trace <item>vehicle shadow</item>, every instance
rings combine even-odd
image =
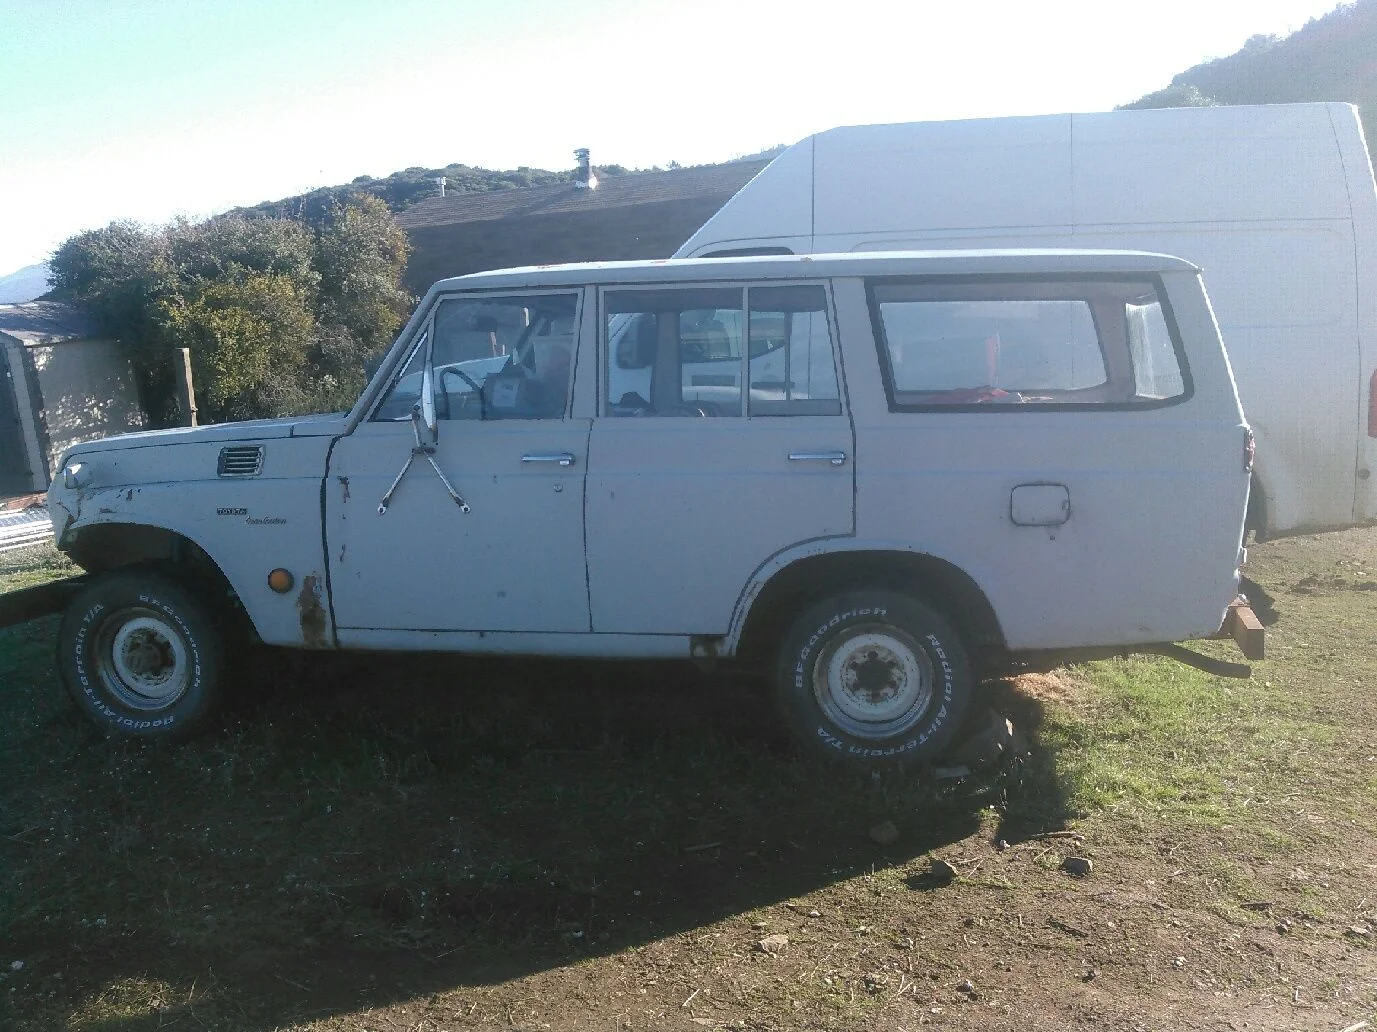
[[[1276,605],[1275,598],[1258,583],[1247,576],[1240,578],[1240,590],[1248,599],[1256,616],[1265,627],[1271,627],[1280,621],[1281,614]]]
[[[920,889],[927,854],[979,833],[990,794],[935,789],[922,779],[809,769],[774,728],[769,701],[753,682],[667,665],[474,660],[405,656],[302,657],[268,650],[250,663],[225,730],[173,749],[84,738],[67,753],[74,838],[133,844],[108,856],[112,887],[84,900],[122,933],[71,946],[49,944],[46,965],[65,966],[63,992],[155,977],[177,987],[215,986],[214,992],[137,1016],[91,1016],[83,1028],[129,1031],[208,1024],[227,1007],[235,1029],[262,1030],[495,983],[651,944],[727,922],[749,950],[757,916],[785,935],[816,921],[844,922],[842,912],[814,917],[793,901],[866,872]],[[1031,808],[1016,785],[997,835],[1011,842],[1060,818],[1044,781]],[[1002,682],[989,686],[991,702],[1018,710],[1014,721],[1036,741],[1041,705]],[[68,714],[54,719],[49,735],[81,735]],[[29,862],[61,866],[73,860],[40,850]],[[1020,774],[1039,777],[1036,749]],[[895,839],[871,834],[886,820],[894,825]],[[920,892],[911,897],[913,907],[941,905]],[[28,943],[32,956],[43,962],[43,942]]]
[[[1067,791],[1057,767],[1055,745],[1047,738],[1046,707],[1050,701],[1067,699],[1074,692],[1063,673],[1054,672],[1049,674],[1028,674],[989,682],[984,687],[989,707],[1008,718],[1016,729],[1019,740],[1015,757],[1001,785],[999,820],[995,833],[996,842],[1014,845],[1040,835],[1065,831],[1069,821],[1078,815],[1070,805]]]

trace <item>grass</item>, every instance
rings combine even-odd
[[[47,582],[60,577],[80,572],[64,555],[51,546],[45,545],[0,554],[0,592],[6,592]]]
[[[1212,827],[1231,821],[1265,828],[1277,801],[1293,797],[1296,785],[1329,784],[1329,805],[1358,803],[1364,788],[1361,772],[1345,763],[1359,742],[1314,709],[1313,686],[1280,686],[1254,681],[1232,685],[1194,670],[1154,660],[1132,659],[1098,665],[1084,674],[1093,686],[1078,713],[1061,714],[1048,741],[1062,759],[1069,798],[1078,811],[1121,812],[1136,819]]]
[[[1086,963],[1106,972],[1096,984],[1150,1027],[1194,1027],[1151,1018],[1172,993],[1198,993],[1196,1014],[1245,1015],[1244,998],[1291,1000],[1309,965],[1323,965],[1333,1028],[1374,1015],[1377,951],[1350,928],[1377,917],[1377,842],[1369,815],[1377,785],[1370,741],[1377,656],[1366,568],[1377,563],[1377,533],[1357,532],[1255,548],[1254,574],[1278,600],[1269,659],[1251,682],[1226,682],[1161,659],[1093,663],[1046,679],[990,686],[1034,744],[1021,782],[998,807],[950,800],[911,780],[845,776],[800,766],[753,685],[670,667],[401,657],[305,657],[265,650],[246,669],[223,728],[178,749],[101,738],[63,697],[51,669],[53,619],[0,632],[0,945],[0,1027],[133,1032],[151,1028],[326,1029],[465,1027],[494,1022],[567,1028],[578,1013],[639,1027],[661,1013],[769,1028],[965,1022],[963,979],[1001,988],[982,1005],[1016,1000],[1026,1028],[1063,1027]],[[49,550],[0,557],[0,591],[64,574],[64,560]],[[1072,851],[1093,858],[1097,872],[1081,886],[1058,869]],[[1178,986],[1174,957],[1186,953],[1216,973]],[[957,866],[957,882],[942,888],[926,876],[937,853]],[[884,819],[900,827],[899,842],[877,847],[868,832]],[[1261,936],[1293,975],[1231,936]],[[776,930],[791,940],[778,957],[755,946]]]

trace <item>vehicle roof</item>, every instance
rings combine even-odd
[[[987,135],[1001,127],[1021,126],[1028,130],[1095,123],[1103,127],[1114,127],[1127,136],[1140,135],[1146,125],[1157,123],[1178,127],[1196,124],[1207,126],[1212,133],[1228,133],[1231,129],[1250,139],[1257,135],[1259,125],[1270,126],[1274,132],[1281,126],[1305,126],[1333,134],[1331,119],[1334,109],[1347,108],[1356,115],[1357,105],[1338,101],[1304,101],[1297,102],[1258,104],[1227,104],[1169,108],[1118,109],[1111,111],[1074,112],[844,125],[823,130],[801,140],[828,138],[845,140],[849,137],[870,136],[901,138],[920,133],[948,133],[955,136],[968,136],[974,132]]]
[[[780,256],[615,261],[524,267],[489,271],[441,280],[429,292],[498,288],[667,283],[686,281],[760,279],[795,279],[864,276],[944,276],[968,274],[1150,274],[1172,271],[1199,271],[1195,265],[1181,258],[1149,252],[1122,250],[1039,249],[990,249],[875,252]]]

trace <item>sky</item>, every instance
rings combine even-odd
[[[1336,0],[1159,0],[1149,5],[1085,0],[579,0],[0,0],[0,276],[43,259],[69,235],[123,218],[150,224],[192,218],[414,166],[572,168],[574,148],[590,147],[593,162],[637,168],[722,161],[843,124],[1105,110],[1167,85],[1173,75],[1203,60],[1233,53],[1253,34],[1286,34],[1336,7]]]

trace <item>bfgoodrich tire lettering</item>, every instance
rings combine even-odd
[[[786,724],[801,747],[812,756],[863,767],[924,763],[939,759],[964,721],[973,693],[973,681],[962,644],[946,620],[927,605],[892,589],[854,590],[827,598],[803,611],[783,639],[776,679],[777,698]]]
[[[109,573],[96,579],[75,598],[62,619],[58,643],[58,668],[66,687],[84,713],[109,732],[145,738],[183,739],[201,729],[219,704],[223,658],[222,642],[203,604],[177,582],[158,572],[133,569]]]

